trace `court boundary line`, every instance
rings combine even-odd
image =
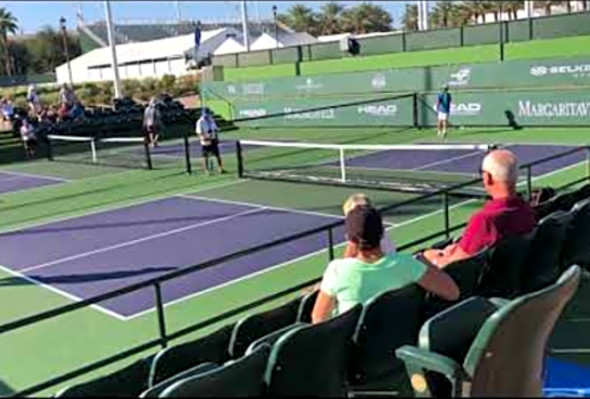
[[[251,207],[252,209],[213,219],[203,222],[196,223],[182,227],[142,237],[89,251],[84,252],[54,260],[49,262],[32,266],[18,270],[19,272],[24,273],[42,269],[63,263],[110,251],[135,245],[144,242],[180,233],[201,227],[222,222],[257,212],[263,211],[266,208],[260,207]]]
[[[0,235],[6,234],[26,229],[69,220],[87,216],[89,216],[104,212],[112,211],[146,203],[153,202],[173,197],[179,194],[204,191],[211,189],[215,189],[248,181],[251,179],[243,179],[239,180],[235,180],[225,181],[221,183],[202,186],[201,188],[178,192],[171,191],[163,194],[157,194],[153,196],[149,196],[127,202],[123,202],[114,204],[108,204],[79,211],[72,214],[61,217],[57,217],[54,219],[50,218],[46,220],[34,221],[28,224],[9,226],[0,230]]]
[[[318,256],[328,249],[322,249],[299,257],[241,277],[230,281],[225,282],[198,292],[181,297],[163,304],[163,307],[166,308],[208,293],[216,289],[224,288],[233,284],[241,282],[251,278],[256,277],[268,272],[282,268],[314,256]],[[440,209],[400,222],[397,224],[393,224],[384,230],[387,232],[403,226],[415,223],[421,220],[429,218],[445,211]],[[546,174],[532,178],[532,181],[553,175],[582,164],[584,162],[580,162],[561,169],[555,170]],[[156,307],[151,308],[126,317],[124,321],[132,320],[148,314],[155,311]],[[450,206],[449,210],[458,208],[469,204],[470,203],[478,201],[478,199],[470,199]],[[336,249],[344,245],[345,242],[333,246]]]
[[[23,172],[19,172],[5,169],[0,169],[0,173],[4,173],[10,175],[18,176],[24,178],[34,178],[41,179],[52,180],[60,182],[65,183],[73,182],[75,180],[64,178],[62,178],[44,175],[39,174],[35,174]]]
[[[343,215],[334,215],[325,213],[295,209],[280,207],[272,206],[263,204],[223,199],[218,199],[205,197],[201,196],[193,195],[189,194],[180,194],[176,196],[179,197],[194,200],[202,201],[217,202],[232,205],[244,206],[257,207],[263,207],[270,210],[276,210],[276,211],[315,216],[326,218],[344,219]]]
[[[75,303],[85,300],[77,296],[66,291],[64,291],[56,287],[51,284],[44,283],[38,280],[20,273],[5,266],[0,265],[0,269],[9,275],[11,275],[16,278],[19,278],[32,284],[38,287],[46,289],[49,291]],[[89,307],[100,312],[105,314],[105,315],[113,317],[121,321],[125,321],[125,317],[104,307],[97,304],[93,304],[88,306]]]

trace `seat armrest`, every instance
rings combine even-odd
[[[309,323],[298,322],[293,324],[275,331],[260,338],[251,343],[246,350],[245,355],[249,355],[251,353],[259,347],[264,344],[271,346],[273,346],[276,341],[284,334],[294,328],[306,325]]]
[[[424,349],[409,345],[405,345],[395,350],[396,357],[403,361],[408,369],[409,370],[419,368],[439,373],[445,376],[454,384],[458,378],[462,379],[466,376],[461,365],[454,360],[448,357],[428,351]]]

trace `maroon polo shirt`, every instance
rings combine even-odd
[[[487,202],[480,211],[472,215],[466,228],[459,242],[460,248],[467,254],[472,255],[506,237],[526,234],[532,231],[536,227],[536,222],[533,211],[528,202],[524,201],[520,196],[507,198],[494,199]]]

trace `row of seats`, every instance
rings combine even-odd
[[[422,325],[447,325],[447,329],[466,328],[460,322],[454,327],[444,315],[460,303],[472,303],[473,299],[490,297],[519,298],[551,287],[568,264],[579,263],[587,266],[590,252],[590,198],[576,203],[569,212],[559,209],[541,220],[536,230],[528,236],[508,239],[472,257],[447,266],[446,270],[460,287],[462,296],[457,303],[446,302],[427,294],[415,284],[379,295],[351,312],[318,325],[310,325],[310,316],[318,291],[311,292],[275,309],[249,316],[232,325],[228,325],[201,339],[169,348],[103,378],[69,388],[61,392],[60,396],[137,396],[180,395],[179,390],[190,389],[193,395],[214,396],[217,391],[220,395],[254,394],[287,395],[337,395],[385,391],[410,394],[411,387],[402,362],[393,355],[403,345],[415,345]],[[472,306],[487,317],[508,302],[478,301],[473,305],[462,305],[462,312],[469,313]],[[264,371],[264,379],[244,379],[245,369],[254,372]],[[484,319],[468,317],[471,335]],[[218,373],[224,374],[223,384],[216,384]],[[571,195],[590,191],[586,186]],[[236,380],[224,380],[235,374]],[[189,378],[193,383],[181,382]]]

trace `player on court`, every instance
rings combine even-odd
[[[199,136],[202,149],[203,165],[205,171],[209,174],[209,156],[213,154],[217,160],[220,173],[226,173],[223,167],[221,156],[220,156],[218,135],[219,129],[214,119],[210,110],[206,108],[204,108],[201,115],[196,124],[196,132]]]
[[[147,136],[148,143],[154,148],[158,145],[158,141],[160,136],[161,126],[162,122],[160,112],[157,107],[157,101],[155,97],[152,97],[148,105],[145,109],[144,113],[143,126],[144,132]]]
[[[436,104],[437,118],[437,137],[441,138],[445,138],[448,126],[448,121],[450,113],[452,99],[450,94],[448,85],[444,85],[442,91],[437,96]]]

